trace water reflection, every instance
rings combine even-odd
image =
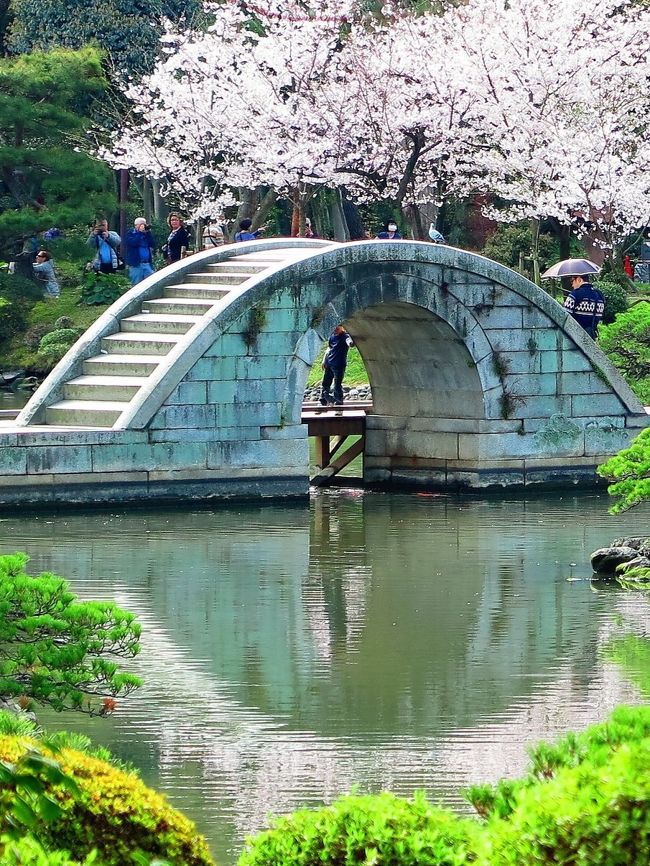
[[[0,518],[4,550],[24,549],[33,556],[32,568],[65,574],[84,597],[111,597],[138,615],[145,627],[142,654],[134,665],[147,684],[108,721],[47,717],[47,724],[82,729],[143,769],[143,776],[199,822],[221,864],[232,863],[245,835],[266,823],[266,815],[329,799],[359,782],[363,789],[389,788],[406,794],[419,787],[454,803],[463,784],[521,771],[527,742],[602,718],[616,702],[641,699],[613,661],[601,660],[598,648],[616,632],[619,616],[648,627],[648,599],[619,592],[594,592],[589,582],[588,553],[614,535],[646,532],[647,510],[610,519],[605,496],[499,501],[332,491],[318,494],[308,506],[243,506],[215,511],[175,510],[107,512]]]

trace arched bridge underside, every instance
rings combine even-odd
[[[199,254],[151,276],[114,304],[71,349],[11,427],[0,427],[0,504],[110,501],[306,494],[308,487],[308,443],[300,412],[308,373],[332,327],[344,322],[364,358],[372,389],[373,409],[367,420],[363,476],[368,483],[475,489],[596,483],[595,466],[624,446],[649,420],[642,406],[591,339],[549,295],[513,271],[475,254],[425,243],[373,241],[341,245],[320,241],[283,240],[249,242]]]

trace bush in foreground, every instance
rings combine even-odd
[[[650,707],[620,708],[605,722],[578,734],[570,733],[554,744],[541,743],[532,750],[529,773],[520,780],[505,780],[494,786],[476,786],[467,797],[486,820],[473,821],[431,806],[422,793],[409,800],[385,793],[374,796],[346,796],[323,808],[276,819],[271,828],[248,841],[238,866],[547,866],[646,866],[650,861]]]
[[[473,822],[457,818],[450,812],[433,807],[422,794],[416,794],[412,801],[388,793],[371,796],[343,796],[331,805],[318,810],[301,810],[288,817],[277,818],[271,829],[250,840],[239,862],[239,866],[350,866],[358,864],[397,864],[401,866],[460,866],[473,860],[473,835],[477,828]]]
[[[127,864],[149,863],[153,859],[161,859],[174,866],[214,866],[204,839],[198,835],[194,824],[170,806],[164,797],[149,789],[135,775],[116,768],[102,760],[66,747],[52,751],[41,741],[19,736],[0,736],[0,763],[13,767],[20,764],[26,756],[34,753],[48,757],[74,786],[60,784],[46,773],[37,775],[42,794],[52,805],[48,813],[49,820],[35,820],[28,828],[37,845],[62,857],[61,852],[72,852],[75,859],[81,861],[97,852],[97,866],[123,866]],[[0,799],[0,834],[15,833],[15,822],[12,817],[16,801],[23,797],[19,782],[4,781]],[[65,858],[53,863],[68,866]]]

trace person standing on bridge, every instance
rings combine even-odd
[[[342,405],[344,398],[342,384],[346,367],[348,350],[353,344],[352,339],[342,325],[337,325],[328,340],[328,348],[321,366],[324,372],[322,381],[320,401],[321,405],[335,404]],[[330,393],[331,382],[334,382],[333,397]]]
[[[139,217],[134,220],[134,228],[129,231],[126,236],[126,252],[125,256],[126,262],[129,267],[129,274],[132,287],[154,273],[153,254],[155,242],[144,217]]]
[[[571,290],[564,302],[564,307],[570,314],[586,331],[595,341],[597,335],[597,329],[603,317],[605,301],[602,293],[589,282],[586,275],[573,275],[571,279]]]

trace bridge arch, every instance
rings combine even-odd
[[[307,375],[332,327],[343,321],[354,337],[368,370],[373,392],[373,413],[368,417],[364,473],[368,482],[475,488],[573,482],[595,483],[595,465],[625,445],[649,421],[642,406],[596,345],[554,299],[520,275],[479,255],[426,243],[374,241],[342,245],[294,240],[252,242],[197,255],[148,279],[113,306],[63,360],[20,416],[17,428],[44,436],[43,422],[57,426],[57,443],[65,441],[82,453],[80,426],[107,427],[107,436],[94,442],[87,432],[88,450],[76,476],[109,476],[120,471],[135,499],[145,494],[208,496],[306,491],[309,450],[300,414]],[[229,271],[248,265],[256,268],[199,316],[179,316],[192,320],[152,373],[108,414],[104,425],[61,424],[60,397],[80,370],[97,361],[93,354],[111,339],[123,344],[125,325],[151,327],[157,322],[152,304],[181,304],[174,295],[221,269]],[[42,471],[57,472],[47,454],[30,459]],[[31,445],[27,434],[19,445]]]

